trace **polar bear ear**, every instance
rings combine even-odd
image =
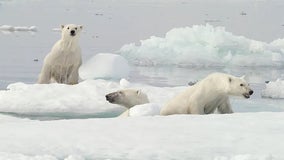
[[[239,78],[245,80],[245,75],[244,75]]]
[[[80,24],[79,27],[82,31],[83,27],[82,24],[81,26]]]
[[[62,29],[66,26],[63,25],[61,25],[61,29]]]

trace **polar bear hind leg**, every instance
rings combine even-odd
[[[44,65],[41,72],[39,76],[38,83],[41,84],[46,84],[50,83],[51,75],[51,70],[49,66],[45,65]]]

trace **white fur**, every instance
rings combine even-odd
[[[41,72],[39,76],[38,83],[45,84],[55,82],[59,83],[72,84],[77,84],[79,79],[78,70],[82,62],[81,54],[81,50],[79,45],[79,41],[80,33],[82,29],[82,26],[72,24],[67,25],[61,25],[62,31],[61,29],[62,34],[61,39],[57,41],[45,58]],[[74,36],[71,35],[71,31],[75,32]]]
[[[149,101],[147,95],[140,90],[130,89],[123,89],[125,90],[121,90],[114,92],[110,93],[106,95],[106,99],[111,103],[117,104],[123,106],[127,108],[127,110],[118,117],[125,117],[129,116],[129,109],[134,106],[137,105],[148,103],[149,103]]]
[[[130,115],[129,111],[130,112],[128,108],[127,110],[118,116],[119,117],[129,117],[130,116],[129,113]]]
[[[232,75],[221,73],[214,73],[209,75],[205,78],[194,85],[189,87],[184,91],[176,96],[167,103],[161,110],[161,115],[182,114],[208,114],[212,113],[217,109],[219,113],[233,113],[229,100],[229,95],[242,96],[248,96],[252,94],[252,90],[249,88],[248,84],[244,79],[232,76]]]

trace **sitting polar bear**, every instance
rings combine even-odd
[[[183,114],[208,114],[212,113],[217,109],[219,113],[233,113],[229,100],[229,95],[240,96],[244,96],[242,97],[249,98],[253,94],[253,90],[251,90],[247,82],[243,78],[239,78],[228,74],[220,73],[212,73],[202,80],[198,82],[192,86],[188,88],[183,92],[179,94],[168,102],[161,110],[160,115]]]
[[[66,25],[62,25],[61,28],[62,35],[60,40],[53,46],[50,53],[48,53],[44,60],[43,66],[41,72],[39,76],[38,83],[45,84],[53,82],[69,84],[77,84],[79,79],[78,70],[82,62],[81,57],[81,50],[79,46],[79,39],[80,33],[83,27],[77,25],[71,24]]]
[[[129,109],[134,106],[137,105],[148,103],[149,103],[149,101],[147,95],[140,90],[130,89],[124,89],[126,90],[121,90],[114,92],[110,93],[105,96],[107,101],[108,101],[111,103],[120,105],[126,107],[127,109],[125,112],[120,115],[120,117],[124,117],[129,116]]]

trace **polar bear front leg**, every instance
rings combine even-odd
[[[51,75],[51,70],[49,66],[45,64],[44,65],[39,76],[38,83],[41,84],[46,84],[50,83]]]
[[[188,114],[205,114],[204,111],[204,106],[200,104],[195,101],[195,102],[190,103],[190,104],[188,108]]]
[[[67,78],[67,84],[74,85],[74,84],[78,84],[79,78],[79,72],[78,74],[79,67],[72,67],[72,69]]]
[[[219,105],[218,108],[217,107],[219,113],[224,114],[233,113],[233,111],[230,104],[228,97],[224,102]]]

